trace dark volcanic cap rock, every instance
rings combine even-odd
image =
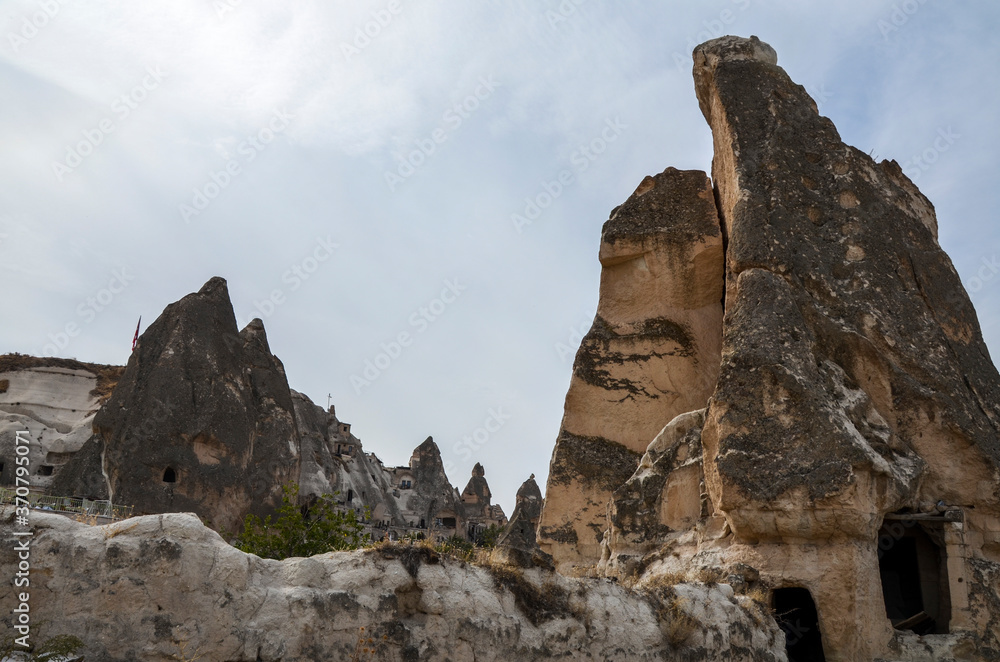
[[[949,258],[937,243],[935,209],[892,161],[877,162],[842,142],[832,122],[818,113],[814,100],[777,65],[773,49],[754,38],[724,37],[701,45],[694,51],[694,74],[699,102],[714,136],[713,178],[727,239],[726,292],[722,369],[704,433],[709,484],[739,526],[741,510],[776,509],[778,496],[800,495],[803,506],[835,495],[859,516],[841,532],[868,535],[881,513],[912,505],[918,495],[954,503],[997,502],[995,476],[1000,463],[1000,378],[989,357],[974,309]]]
[[[262,323],[258,319],[239,332],[224,278],[210,279],[198,292],[168,306],[143,335],[107,405],[95,416],[95,432],[103,439],[105,464],[114,500],[146,513],[194,511],[217,527],[233,530],[248,512],[264,513],[280,503],[281,485],[296,479],[298,463],[298,438],[291,396],[281,362],[270,353]]]

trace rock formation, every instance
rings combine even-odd
[[[489,527],[501,527],[508,523],[501,507],[497,504],[491,504],[492,494],[485,476],[485,470],[480,463],[476,463],[469,481],[461,494],[463,520],[467,539],[473,541],[481,541],[484,533]]]
[[[167,307],[143,334],[107,404],[95,415],[93,426],[97,435],[110,497],[115,502],[133,505],[138,512],[192,511],[209,520],[214,526],[236,531],[247,512],[262,514],[280,504],[282,484],[295,480],[298,474],[298,443],[292,401],[281,363],[270,353],[262,324],[257,319],[239,332],[223,278],[213,278],[201,290]],[[84,480],[91,478],[90,470],[75,471]]]
[[[749,590],[767,591],[785,630],[791,659],[1000,659],[1000,436],[1000,376],[990,360],[977,319],[956,271],[938,243],[935,209],[891,160],[878,163],[842,142],[834,126],[778,65],[774,50],[758,40],[724,37],[699,46],[693,55],[697,98],[714,136],[713,187],[725,247],[724,268],[714,271],[718,288],[725,287],[725,316],[698,336],[722,339],[720,368],[664,365],[642,383],[641,395],[656,381],[688,386],[687,408],[658,412],[646,401],[642,419],[665,426],[651,440],[632,476],[615,484],[611,469],[595,473],[592,466],[627,468],[623,440],[603,454],[561,432],[553,461],[539,535],[562,569],[591,569],[642,583],[666,576],[718,577]],[[640,211],[648,223],[678,217],[676,202],[703,192],[702,173],[684,173],[691,180],[665,204]],[[594,362],[586,341],[577,357],[564,420],[576,430],[583,413],[575,403],[582,373]],[[611,291],[606,246],[620,208],[605,227],[601,253],[604,270],[596,329],[622,294]],[[597,533],[596,515],[606,503],[608,516],[600,560],[589,539],[567,552],[583,522]],[[635,285],[638,319],[661,316],[663,292],[649,293]],[[592,437],[614,439],[614,415],[594,406]],[[711,291],[705,280],[677,280],[663,289]],[[648,177],[622,209],[658,189]],[[692,236],[689,251],[704,247],[707,228]],[[621,408],[619,423],[632,426],[636,410]],[[621,230],[627,234],[645,226],[636,221]],[[646,365],[642,355],[626,364]]]
[[[140,514],[193,511],[220,530],[237,531],[246,513],[267,514],[281,501],[281,485],[296,481],[303,504],[328,493],[360,515],[373,539],[398,538],[404,535],[476,538],[487,526],[507,524],[502,508],[494,504],[480,464],[462,499],[447,479],[437,447],[430,437],[415,450],[408,466],[387,468],[374,454],[366,454],[351,425],[289,388],[281,362],[270,351],[262,322],[256,319],[238,333],[225,280],[213,277],[200,291],[168,306],[142,336],[126,368],[88,364],[66,359],[5,355],[0,362],[0,485],[13,485],[16,431],[26,432],[31,441],[30,468],[33,489],[55,496],[111,500]]]
[[[628,200],[613,211],[603,229],[600,251],[602,270],[598,311],[592,327],[583,340],[576,357],[561,430],[552,457],[544,509],[539,526],[539,542],[565,573],[599,558],[606,521],[606,507],[613,491],[629,478],[651,439],[676,415],[706,406],[718,376],[721,341],[723,282],[723,240],[710,181],[704,172],[669,169],[655,177],[646,177]]]
[[[496,558],[513,565],[525,567],[536,566],[548,568],[554,568],[552,557],[541,550],[537,542],[536,531],[542,509],[543,499],[533,474],[521,486],[516,495],[515,507],[510,520],[498,541],[494,554]]]
[[[420,660],[425,662],[575,659],[602,662],[723,659],[738,662],[773,662],[780,658],[781,634],[758,605],[723,586],[684,585],[652,592],[631,591],[604,580],[574,580],[540,569],[519,570],[501,566],[477,566],[435,553],[427,547],[400,544],[275,562],[239,552],[189,513],[146,516],[102,527],[91,527],[51,514],[33,514],[31,609],[33,622],[48,621],[47,635],[72,634],[84,638],[86,660],[139,660],[157,662],[194,658],[232,662],[288,662],[355,659]],[[18,562],[8,509],[0,526],[0,572],[12,578]],[[0,619],[6,629],[17,603],[11,582],[0,584]]]
[[[121,367],[90,364],[69,359],[36,357],[12,354],[0,356],[0,412],[0,486],[14,487],[15,432],[22,431],[31,440],[28,467],[32,487],[38,491],[56,488],[62,468],[91,443],[93,418],[121,375]],[[106,498],[106,487],[100,475],[99,454],[96,465],[90,460],[90,482],[81,494],[93,498]]]

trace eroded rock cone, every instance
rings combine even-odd
[[[145,331],[109,401],[95,417],[94,428],[103,445],[104,463],[112,498],[117,503],[133,505],[138,513],[193,511],[217,527],[234,531],[248,512],[263,514],[280,504],[282,484],[296,480],[298,473],[298,439],[291,396],[281,362],[270,353],[262,322],[254,320],[242,332],[238,331],[225,280],[217,277],[208,281],[200,291],[168,306],[155,322]]]
[[[554,567],[552,557],[540,549],[536,537],[536,531],[543,504],[542,494],[532,474],[522,485],[516,494],[515,509],[497,544],[494,554],[497,560],[522,567],[540,566],[550,569]]]
[[[648,445],[665,424],[679,414],[705,407],[717,379],[721,344],[723,277],[723,239],[710,182],[704,172],[669,169],[658,175],[645,178],[626,202],[615,210],[603,228],[600,256],[602,267],[600,300],[596,317],[577,354],[560,434],[551,460],[545,505],[539,528],[539,543],[562,571],[594,563],[601,555],[601,543],[606,525],[606,506],[613,492],[631,476]]]

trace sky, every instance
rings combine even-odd
[[[848,0],[832,3],[773,0],[660,1],[530,0],[419,3],[408,0],[166,0],[126,1],[0,0],[0,311],[0,351],[71,357],[88,362],[125,364],[138,317],[145,328],[168,305],[218,275],[227,279],[239,325],[262,318],[272,351],[283,361],[290,385],[325,407],[329,396],[339,417],[387,464],[402,465],[429,434],[438,442],[451,482],[463,488],[476,461],[483,463],[494,497],[510,515],[516,488],[533,473],[543,489],[578,343],[595,315],[600,275],[598,252],[602,224],[645,177],[668,168],[711,170],[712,138],[694,96],[690,53],[695,44],[725,34],[756,35],[776,49],[780,65],[813,96],[847,142],[878,159],[896,159],[937,208],[941,239],[977,308],[992,355],[1000,353],[1000,190],[995,156],[1000,150],[1000,4],[992,0]]]

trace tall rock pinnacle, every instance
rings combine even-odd
[[[878,163],[842,141],[832,122],[819,114],[815,101],[777,65],[776,51],[756,38],[723,37],[701,45],[693,51],[695,92],[714,139],[711,185],[701,173],[667,172],[645,181],[605,226],[601,244],[602,284],[597,320],[577,356],[538,531],[539,542],[561,571],[597,571],[642,581],[700,570],[721,571],[736,586],[758,585],[770,592],[772,607],[784,622],[789,659],[915,659],[936,634],[934,659],[958,659],[974,649],[980,660],[1000,659],[1000,434],[1000,377],[989,356],[974,309],[950,260],[938,244],[935,209],[892,160]]]
[[[96,415],[93,427],[103,443],[104,468],[115,502],[135,506],[137,512],[193,511],[214,525],[235,531],[247,512],[264,513],[281,503],[281,485],[298,477],[298,437],[291,395],[281,363],[270,352],[262,323],[255,319],[242,332],[238,331],[225,280],[215,277],[198,291],[167,307],[142,337],[109,401]]]
[[[704,172],[669,169],[654,177],[646,177],[624,204],[614,210],[603,228],[600,256],[602,266],[601,291],[596,317],[577,354],[560,434],[552,457],[545,504],[539,525],[539,543],[563,571],[577,564],[587,564],[600,556],[608,501],[613,491],[629,478],[650,441],[677,414],[705,407],[717,379],[721,342],[723,279],[723,240],[710,182]]]

